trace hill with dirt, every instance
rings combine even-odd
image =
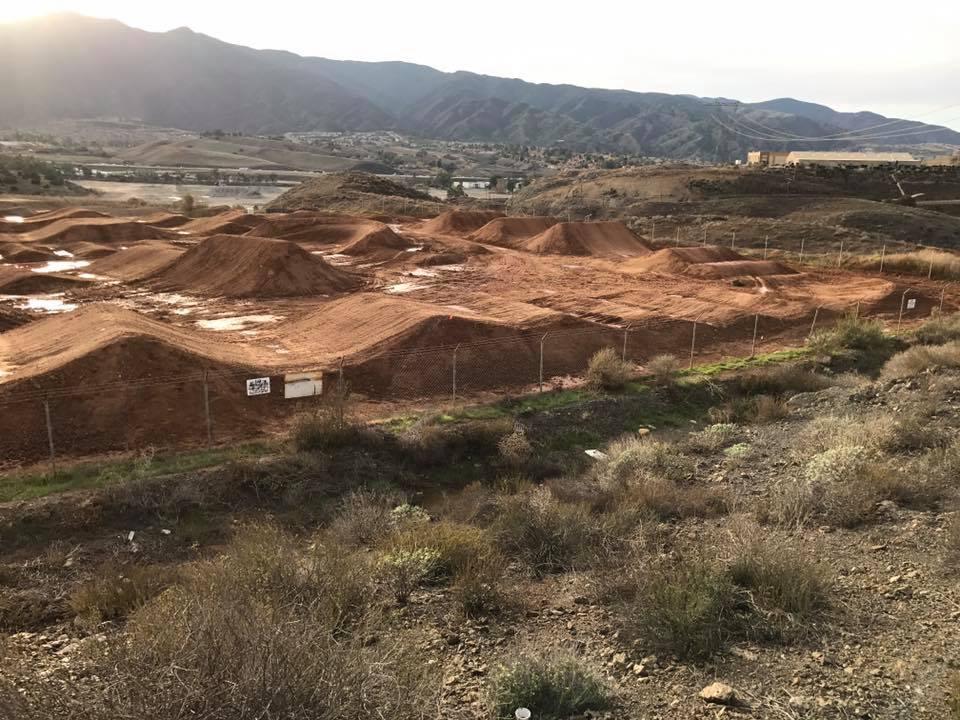
[[[212,235],[145,279],[153,286],[160,289],[181,290],[198,294],[231,297],[255,297],[260,298],[334,294],[355,289],[363,283],[357,275],[332,267],[320,257],[306,251],[297,244],[284,240],[250,236]]]
[[[345,209],[360,208],[372,211],[383,208],[388,200],[395,206],[397,200],[427,201],[435,205],[436,201],[432,196],[392,180],[369,174],[351,172],[326,175],[308,180],[277,197],[266,205],[267,212],[290,212],[300,210],[327,211],[341,211]]]
[[[183,248],[166,243],[146,241],[97,260],[90,265],[88,269],[91,274],[113,278],[126,282],[139,280],[152,275],[168,266],[185,252]]]
[[[599,222],[562,222],[554,225],[545,231],[521,243],[520,248],[528,252],[539,254],[553,254],[583,256],[613,256],[630,257],[649,254],[651,250],[649,246],[637,237],[622,223],[614,221],[603,221]]]
[[[506,247],[516,248],[525,241],[542,233],[559,222],[555,217],[503,217],[492,220],[468,237],[475,242]]]
[[[450,234],[460,235],[475,232],[491,221],[504,216],[502,212],[496,211],[451,209],[426,222],[420,229],[423,233]]]

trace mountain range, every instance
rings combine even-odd
[[[222,130],[271,135],[295,131],[361,131],[390,130],[437,139],[543,145],[562,143],[571,148],[683,159],[731,160],[754,148],[785,149],[887,148],[928,143],[960,145],[960,132],[908,120],[889,125],[890,119],[874,113],[841,113],[821,105],[786,99],[750,104],[688,96],[540,84],[461,71],[449,73],[410,63],[341,61],[238,46],[183,28],[161,33],[146,32],[115,21],[61,14],[0,26],[0,125],[21,128],[53,119],[110,117],[140,120],[148,124],[197,131]],[[830,142],[804,142],[785,138],[837,136]],[[867,140],[850,140],[850,131],[859,131]]]

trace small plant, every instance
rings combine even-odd
[[[83,584],[71,593],[68,600],[71,608],[78,616],[91,619],[96,622],[126,618],[129,614],[146,603],[176,581],[177,575],[173,569],[163,566],[138,566],[122,567],[108,566],[100,569],[95,578]]]
[[[890,345],[890,338],[886,336],[882,323],[878,321],[859,317],[851,314],[840,319],[833,328],[817,331],[810,337],[808,344],[815,353],[828,355],[842,353],[850,351],[857,352],[865,352],[882,349]]]
[[[735,441],[741,432],[739,426],[734,423],[715,423],[696,433],[691,433],[686,440],[685,444],[687,448],[694,452],[698,452],[708,454],[717,452]]]
[[[960,314],[948,315],[935,313],[930,319],[914,331],[914,335],[918,343],[925,345],[942,345],[954,341],[960,340]]]
[[[502,563],[488,558],[482,558],[469,561],[456,575],[453,585],[453,596],[467,617],[476,617],[496,612],[504,605],[505,599],[501,585]]]
[[[404,503],[395,507],[390,513],[390,518],[391,524],[395,527],[403,527],[422,524],[430,522],[430,515],[421,507],[407,503]]]
[[[724,455],[729,458],[734,459],[741,459],[749,455],[751,451],[751,446],[747,443],[738,443],[729,447],[724,450]]]
[[[522,468],[530,459],[533,452],[532,446],[527,437],[525,429],[521,425],[517,424],[512,432],[502,437],[498,443],[499,455],[504,464],[511,468]]]
[[[912,377],[938,367],[949,368],[955,368],[960,367],[960,341],[955,341],[939,346],[916,346],[895,355],[887,361],[882,370],[881,377],[888,380]]]
[[[604,710],[612,705],[612,695],[600,679],[575,658],[552,653],[549,658],[537,655],[523,656],[510,665],[501,669],[493,679],[491,691],[492,715],[497,720],[512,720],[518,708],[527,708],[537,720],[560,720],[592,710]]]
[[[586,373],[586,382],[589,387],[595,390],[616,391],[622,390],[630,379],[632,374],[632,365],[622,360],[615,350],[611,348],[603,348],[594,354],[589,361]]]
[[[441,557],[439,551],[433,548],[425,547],[410,549],[400,549],[388,554],[383,558],[382,563],[386,573],[386,581],[398,603],[405,603],[415,589],[432,578],[435,574],[439,566]]]
[[[662,386],[667,386],[672,385],[675,381],[682,368],[680,361],[675,356],[667,354],[655,356],[646,363],[645,367],[652,377],[655,384]]]
[[[951,720],[960,720],[960,672],[951,672],[947,681],[947,687],[948,697],[947,702]]]
[[[392,532],[396,525],[396,511],[403,505],[390,509],[396,500],[393,495],[370,491],[354,491],[346,495],[341,502],[340,507],[329,527],[329,533],[342,545],[353,548],[375,544]]]

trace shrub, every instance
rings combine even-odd
[[[632,366],[628,363],[623,361],[613,348],[603,348],[594,354],[589,361],[586,373],[587,386],[597,390],[614,391],[622,390],[630,379],[632,374]]]
[[[646,363],[645,367],[652,377],[655,384],[663,386],[667,386],[672,384],[682,369],[681,363],[675,356],[667,354],[655,356]]]
[[[431,574],[425,578],[436,581],[449,581],[470,564],[479,561],[493,560],[496,556],[496,549],[492,540],[483,529],[471,526],[449,522],[438,522],[425,524],[416,524],[400,531],[388,541],[389,552],[393,554],[400,552],[413,552],[424,548],[436,554]]]
[[[621,483],[642,477],[650,477],[666,479],[675,482],[687,482],[693,477],[695,469],[695,461],[685,454],[683,446],[660,441],[641,438],[627,438],[611,444],[607,451],[608,457],[606,461],[597,465],[595,472],[607,482]]]
[[[765,423],[774,422],[787,416],[789,413],[788,407],[784,401],[768,395],[761,395],[754,398],[753,420],[758,423]]]
[[[502,561],[485,558],[479,558],[468,562],[466,566],[459,570],[453,584],[453,597],[467,617],[474,617],[495,612],[503,607],[505,599],[501,586],[503,567]]]
[[[391,533],[395,526],[395,512],[397,499],[394,494],[372,491],[354,491],[345,496],[341,501],[339,509],[329,527],[329,533],[340,545],[353,548],[373,545]]]
[[[683,445],[692,452],[699,452],[709,454],[717,452],[735,441],[742,434],[739,426],[734,423],[715,423],[698,432],[690,434]]]
[[[635,481],[616,496],[615,503],[621,507],[630,507],[647,512],[662,521],[697,517],[702,518],[716,517],[725,514],[728,510],[728,501],[724,493],[718,489],[693,486],[679,486],[673,481],[662,478],[650,478]]]
[[[517,424],[511,433],[503,436],[498,443],[499,456],[506,466],[512,468],[521,468],[530,460],[533,450],[522,425]]]
[[[808,339],[808,344],[815,353],[829,355],[847,352],[861,353],[885,349],[891,345],[891,339],[885,333],[881,322],[852,315],[847,315],[840,319],[833,328],[818,330]]]
[[[881,377],[888,380],[912,377],[939,367],[952,368],[960,367],[960,341],[955,341],[939,346],[916,346],[895,355],[886,362],[881,371]]]
[[[754,536],[748,539],[738,550],[728,569],[731,580],[739,587],[748,592],[761,617],[759,622],[748,622],[743,629],[749,633],[758,633],[774,639],[782,640],[805,630],[805,626],[819,617],[829,606],[828,583],[823,569],[794,548]]]
[[[673,654],[682,659],[703,659],[720,649],[730,634],[730,621],[738,600],[736,590],[728,575],[720,569],[700,558],[681,558],[673,561],[657,561],[640,573],[622,608],[624,628],[648,647]]]
[[[491,695],[492,714],[498,720],[508,720],[514,717],[516,710],[522,707],[530,710],[533,718],[548,720],[561,720],[591,710],[604,710],[612,704],[612,695],[601,680],[574,657],[551,653],[550,658],[539,655],[526,655],[499,671],[492,680]]]
[[[125,618],[132,612],[145,604],[175,582],[177,577],[176,570],[166,566],[130,566],[126,567],[106,566],[98,570],[94,578],[84,583],[71,592],[68,600],[70,607],[76,615],[98,622],[108,620],[117,620]]]
[[[954,341],[960,340],[960,314],[946,315],[937,313],[913,332],[917,342],[925,345],[942,345]]]
[[[947,682],[948,697],[947,701],[951,720],[960,720],[960,672],[952,672],[949,676]]]
[[[319,411],[302,415],[294,421],[292,435],[294,447],[300,452],[329,451],[349,447],[355,447],[359,449],[378,447],[382,442],[382,437],[377,431],[342,415],[338,409],[324,408]]]
[[[733,382],[733,391],[737,394],[748,396],[761,395],[779,396],[783,395],[817,391],[829,386],[830,382],[827,378],[808,369],[795,364],[788,365],[784,364],[754,369],[740,375]]]
[[[506,556],[520,558],[539,574],[567,571],[590,563],[590,555],[597,537],[597,524],[585,507],[558,502],[545,489],[535,492],[501,499],[499,515],[491,526],[497,543]]]
[[[503,436],[512,433],[515,428],[510,418],[491,420],[472,420],[464,422],[443,422],[437,417],[427,416],[419,420],[399,436],[400,444],[417,464],[424,466],[447,465],[466,458],[487,457],[499,453],[499,443]]]
[[[386,581],[398,603],[405,603],[413,591],[418,587],[434,577],[440,564],[441,555],[437,549],[429,547],[420,547],[411,549],[397,549],[384,556],[382,563],[386,573]]]

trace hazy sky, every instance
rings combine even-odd
[[[116,19],[147,30],[166,31],[183,25],[229,42],[338,59],[411,61],[450,71],[459,69],[542,82],[726,97],[753,102],[787,95],[849,111],[868,109],[888,115],[946,124],[960,131],[960,12],[956,0],[929,0],[916,6],[899,0],[813,0],[788,4],[771,0],[658,2],[601,0],[594,2],[540,1],[372,0],[235,2],[108,0],[0,0],[0,21],[65,10]]]

